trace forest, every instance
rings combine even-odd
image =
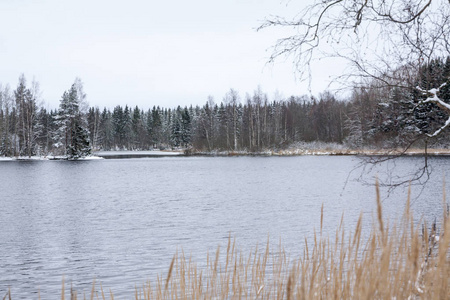
[[[303,95],[284,98],[277,96],[271,98],[259,87],[251,94],[240,95],[238,91],[230,89],[219,103],[209,96],[204,106],[174,107],[170,108],[157,106],[145,110],[137,106],[117,105],[112,109],[95,107],[89,107],[81,80],[77,78],[72,86],[62,95],[58,109],[47,110],[41,102],[38,83],[34,81],[28,85],[25,76],[21,74],[16,88],[12,90],[8,84],[0,85],[0,156],[37,156],[58,155],[74,159],[86,156],[97,150],[126,150],[187,149],[200,152],[225,151],[244,151],[255,153],[267,150],[283,149],[299,142],[339,143],[353,149],[369,148],[392,149],[412,147],[448,147],[450,134],[445,130],[449,123],[449,111],[433,99],[438,99],[443,103],[450,103],[450,57],[431,60],[419,68],[419,72],[413,73],[406,67],[396,70],[396,75],[401,74],[405,78],[402,85],[388,83],[389,73],[384,80],[368,80],[348,88],[347,96],[338,98],[331,92],[326,90],[317,97]]]

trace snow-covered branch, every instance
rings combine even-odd
[[[425,90],[421,89],[418,85],[416,88],[425,95],[432,95],[427,97],[427,99],[420,101],[416,107],[423,104],[429,103],[433,103],[437,105],[443,110],[446,111],[449,116],[444,125],[442,126],[438,129],[432,134],[426,134],[429,138],[435,137],[438,135],[446,128],[450,125],[450,104],[447,103],[443,101],[439,98],[437,94],[439,93],[440,89],[444,87],[448,83],[443,83],[443,84],[438,87],[440,88],[433,88],[429,90]]]

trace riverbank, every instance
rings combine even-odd
[[[152,150],[150,151],[100,151],[94,152],[94,155],[106,159],[111,159],[134,158],[158,158],[163,157],[184,156],[185,152],[181,150],[176,151],[156,150]]]
[[[358,148],[348,146],[348,145],[336,143],[310,142],[297,142],[282,148],[269,149],[265,149],[258,151],[243,150],[235,151],[231,150],[223,151],[218,150],[208,151],[202,151],[194,149],[185,149],[185,155],[212,156],[291,156],[314,155],[321,155],[326,156],[330,155],[355,156],[421,156],[427,155],[434,156],[450,156],[450,149],[446,148],[435,148],[426,150],[423,148],[411,148],[406,150],[403,148],[372,148],[368,147]]]
[[[433,156],[450,156],[450,149],[427,149],[427,152],[423,149],[410,149],[406,150],[398,149],[393,150],[391,149],[357,149],[359,150],[351,149],[286,149],[284,150],[274,150],[254,151],[256,152],[248,151],[199,151],[191,150],[187,151],[185,155],[192,156],[300,156],[304,155],[341,156],[426,156],[424,155]]]
[[[63,156],[30,156],[32,157],[24,156],[20,156],[16,157],[0,157],[0,161],[39,161],[58,160],[73,160]],[[88,160],[99,160],[103,159],[102,157],[94,155],[90,156],[76,159],[77,160],[83,161]]]
[[[119,159],[134,158],[154,158],[192,156],[207,156],[212,157],[216,156],[220,157],[235,156],[327,156],[422,156],[450,156],[450,149],[442,148],[430,149],[426,149],[415,148],[406,150],[402,149],[352,149],[341,146],[339,147],[321,147],[317,148],[311,147],[300,147],[298,148],[290,147],[286,149],[278,150],[269,149],[260,151],[249,151],[245,150],[239,151],[222,151],[218,150],[212,151],[202,151],[191,149],[166,150],[162,151],[157,150],[145,151],[96,151],[93,155],[82,158],[76,160]],[[0,157],[0,161],[26,161],[49,160],[68,160],[63,156],[50,156],[14,157]]]

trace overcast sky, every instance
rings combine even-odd
[[[258,26],[264,18],[270,15],[294,15],[308,1],[260,0],[189,0],[166,0],[162,1],[144,0],[80,0],[74,1],[52,0],[0,0],[0,83],[16,88],[19,75],[23,72],[30,83],[35,78],[40,84],[43,98],[49,107],[56,108],[63,92],[69,88],[77,76],[83,81],[87,99],[92,106],[138,105],[143,108],[149,108],[155,105],[170,107],[177,105],[203,105],[211,94],[218,103],[230,88],[237,90],[243,99],[247,92],[251,94],[259,86],[272,98],[276,91],[285,96],[308,94],[308,82],[297,82],[291,62],[279,60],[274,66],[265,64],[270,53],[269,47],[282,35],[282,31],[268,30],[256,32]],[[316,67],[311,87],[314,95],[326,89],[333,68],[321,65]]]

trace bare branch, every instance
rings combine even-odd
[[[437,95],[439,93],[440,89],[447,85],[447,83],[443,83],[439,88],[434,88],[427,91],[424,90],[419,87],[416,88],[424,94],[427,95],[432,94],[424,100],[419,102],[416,107],[423,104],[430,103],[434,103],[440,108],[445,111],[449,114],[449,116],[444,125],[439,128],[432,134],[425,134],[429,137],[432,138],[437,136],[444,130],[448,127],[450,126],[450,104],[447,103],[441,100]]]
[[[449,45],[449,6],[447,1],[439,0],[432,6],[433,0],[427,0],[425,4],[422,0],[363,0],[347,1],[339,0],[331,1],[318,1],[302,10],[296,19],[290,20],[277,16],[265,20],[257,30],[261,30],[268,27],[280,27],[293,29],[294,33],[290,36],[280,39],[276,42],[269,60],[273,62],[281,56],[292,57],[301,79],[308,73],[312,60],[331,57],[337,54],[343,57],[349,57],[349,61],[356,67],[357,75],[376,74],[375,70],[368,69],[358,74],[362,69],[353,61],[358,61],[360,66],[371,57],[381,57],[390,63],[379,62],[393,69],[398,68],[400,64],[416,62],[419,66],[423,57],[431,58],[448,53]],[[359,51],[353,51],[359,47]]]
[[[391,22],[397,23],[400,24],[407,24],[413,22],[418,18],[428,9],[432,2],[432,0],[428,0],[430,1],[424,5],[418,12],[414,12],[410,18],[403,20],[398,19],[394,18],[390,12],[384,12],[378,11],[374,9],[374,11],[377,15],[381,17],[386,18]]]

